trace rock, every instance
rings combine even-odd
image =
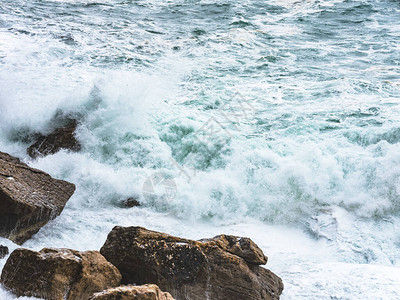
[[[65,181],[53,179],[50,175],[39,170],[31,168],[16,158],[0,151],[0,236],[8,238],[18,244],[21,244],[28,239],[50,220],[53,219],[61,213],[66,203],[75,191],[75,185]]]
[[[199,241],[206,243],[215,242],[218,246],[227,251],[238,256],[243,258],[247,262],[253,264],[259,265],[263,265],[267,263],[268,258],[264,255],[262,251],[251,239],[243,237],[239,237],[226,235],[220,235],[210,239],[203,239]]]
[[[283,284],[280,278],[270,271],[259,266],[266,263],[267,259],[257,245],[249,239],[223,235],[211,239],[196,241],[176,237],[166,234],[152,231],[139,227],[122,227],[116,226],[109,234],[107,239],[100,252],[121,271],[123,284],[157,284],[163,291],[167,291],[178,300],[183,299],[199,300],[208,299],[278,299],[283,289]]]
[[[2,259],[9,254],[9,251],[8,247],[0,245],[0,259]]]
[[[122,202],[124,207],[130,208],[133,207],[141,206],[140,202],[134,198],[129,198],[127,199]]]
[[[121,273],[97,251],[89,251],[83,252],[67,249],[59,249],[45,248],[38,252],[27,249],[19,248],[12,252],[7,261],[3,269],[1,276],[1,283],[18,296],[23,296],[36,297],[51,300],[87,300],[93,293],[101,291],[108,288],[118,286],[121,280]]]
[[[128,285],[115,288],[111,288],[107,290],[95,294],[88,300],[175,300],[170,294],[166,292],[162,292],[157,285],[151,284],[146,284],[148,285],[136,286]]]
[[[53,154],[63,149],[74,151],[81,151],[81,146],[79,142],[75,137],[75,131],[77,127],[77,120],[71,120],[66,126],[56,129],[51,133],[47,135],[39,135],[36,142],[27,149],[27,153],[30,157],[35,158],[41,156],[45,156],[49,154]]]

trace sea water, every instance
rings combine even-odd
[[[113,225],[140,226],[188,238],[199,239],[223,233],[251,237],[269,257],[268,267],[282,278],[286,286],[281,299],[400,299],[400,2],[387,0],[279,0],[214,1],[202,0],[96,0],[1,0],[0,8],[0,150],[19,157],[30,165],[75,184],[77,189],[60,216],[44,227],[23,246],[37,250],[45,247],[66,247],[81,250],[100,249]],[[76,134],[83,148],[78,154],[64,151],[34,160],[27,156],[26,149],[34,140],[35,133],[49,133],[68,118],[76,118],[79,123]],[[139,200],[141,207],[125,208],[121,203],[130,197]],[[0,299],[14,299],[13,295],[0,287]],[[0,240],[12,250],[18,246],[5,239]],[[6,261],[0,260],[0,270]]]

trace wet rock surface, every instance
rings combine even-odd
[[[0,236],[7,238],[20,245],[27,240],[49,221],[58,216],[62,211],[66,203],[73,194],[75,190],[75,185],[65,181],[54,179],[48,174],[39,170],[30,167],[17,158],[13,157],[6,153],[0,152]]]
[[[27,249],[20,248],[12,252],[3,269],[1,276],[1,283],[12,292],[18,296],[31,296],[51,300],[86,300],[95,293],[120,284],[121,278],[121,273],[97,251],[87,251],[83,252],[67,249],[61,249],[45,248],[38,252]]]
[[[111,288],[107,290],[94,294],[89,300],[175,300],[170,294],[166,292],[162,292],[158,286],[153,284],[146,284],[148,285],[134,286],[130,285],[117,287],[118,288]]]
[[[278,299],[284,288],[281,279],[270,271],[259,266],[268,260],[252,239],[223,235],[214,238],[196,241],[175,237],[167,234],[148,230],[140,227],[122,227],[116,226],[110,233],[100,252],[119,269],[123,277],[122,282],[126,284],[156,284],[164,291],[168,292],[177,299],[244,299]]]
[[[54,154],[63,149],[71,150],[76,152],[81,150],[81,145],[75,136],[75,132],[78,124],[76,120],[70,120],[65,126],[56,129],[48,135],[37,135],[36,142],[30,146],[27,150],[28,155],[33,158],[36,158],[40,156],[45,156],[50,154]]]
[[[132,197],[122,201],[123,207],[124,207],[128,208],[141,206],[140,202],[136,199]]]
[[[9,254],[9,251],[8,247],[0,245],[0,259],[2,259]]]

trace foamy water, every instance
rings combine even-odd
[[[61,215],[23,245],[35,249],[46,247],[68,247],[80,250],[100,249],[113,225],[138,225],[180,236],[197,239],[224,233],[248,236],[258,243],[269,258],[268,267],[282,277],[285,284],[283,299],[395,299],[400,297],[400,220],[399,216],[400,194],[400,5],[394,1],[215,1],[3,1],[0,10],[0,150],[18,156],[30,165],[75,184],[78,188]],[[84,147],[80,153],[62,152],[33,161],[25,153],[35,132],[48,133],[67,116],[79,119],[77,137]],[[138,198],[144,205],[140,208],[121,208],[121,201],[130,197]],[[0,299],[13,297],[0,289]],[[0,238],[0,243],[15,248],[9,241]],[[154,174],[163,177],[159,184]]]

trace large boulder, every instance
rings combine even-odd
[[[8,238],[18,244],[21,244],[28,239],[50,220],[53,219],[61,213],[66,203],[75,191],[75,185],[61,180],[56,180],[46,173],[36,169],[31,168],[20,160],[0,151],[0,236]]]
[[[72,119],[63,127],[57,128],[52,132],[50,134],[46,135],[39,134],[35,143],[30,146],[27,150],[28,155],[33,158],[46,155],[53,154],[63,149],[74,151],[80,151],[81,145],[75,136],[75,131],[77,127],[77,121]]]
[[[27,249],[21,248],[12,252],[7,261],[3,269],[1,276],[1,283],[18,296],[24,296],[37,297],[50,300],[87,300],[93,293],[101,291],[108,288],[118,286],[121,280],[121,273],[97,251],[89,251],[83,252],[67,249],[59,249],[45,248],[38,252]]]
[[[170,294],[166,292],[162,292],[158,286],[153,284],[146,284],[148,285],[134,286],[130,285],[117,287],[118,288],[111,288],[107,290],[95,294],[88,300],[175,300]]]
[[[278,299],[284,288],[281,279],[270,271],[259,266],[266,263],[267,259],[257,245],[249,239],[232,236],[221,235],[212,239],[196,241],[176,237],[166,234],[152,231],[139,227],[118,227],[113,228],[100,252],[121,271],[123,284],[135,284],[139,285],[151,283],[156,284],[164,291],[168,292],[177,299],[201,300],[206,299],[232,299],[253,300],[260,299]]]

